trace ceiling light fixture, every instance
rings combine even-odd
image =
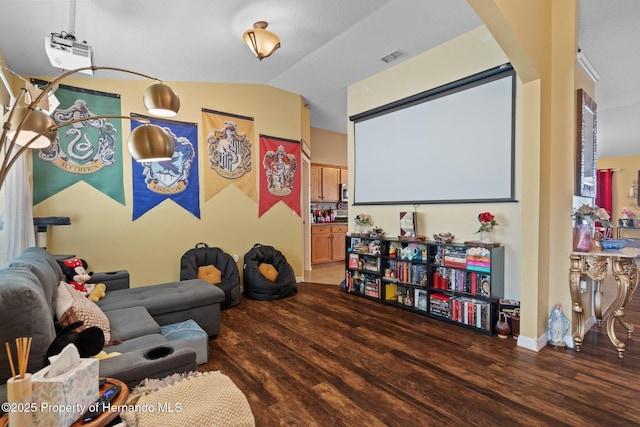
[[[280,40],[277,35],[267,30],[268,23],[265,21],[259,21],[253,24],[253,28],[244,32],[243,39],[255,55],[261,60],[264,58],[268,57],[276,51],[280,46]]]
[[[38,106],[42,99],[54,92],[60,81],[75,73],[99,70],[110,70],[132,74],[159,82],[150,86],[144,93],[143,102],[150,114],[166,117],[175,116],[179,110],[180,102],[178,95],[170,88],[154,77],[120,68],[91,66],[80,68],[63,73],[46,85],[26,107],[18,105],[27,98],[28,89],[23,87],[8,111],[0,140],[0,149],[5,155],[0,166],[0,187],[1,189],[9,170],[24,151],[29,148],[46,148],[57,139],[58,129],[64,126],[97,118],[137,120],[145,125],[139,126],[130,133],[128,141],[129,151],[135,160],[141,162],[168,160],[172,158],[174,150],[173,138],[163,129],[158,126],[149,124],[149,119],[115,115],[104,115],[83,117],[57,123]]]

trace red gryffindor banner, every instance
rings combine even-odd
[[[279,201],[283,201],[300,216],[301,212],[301,174],[299,170],[301,151],[300,142],[262,135],[260,135],[260,179],[259,218]]]
[[[255,201],[257,200],[256,180],[255,176],[256,172],[253,163],[253,147],[254,127],[253,118],[229,114],[202,108],[203,134],[207,149],[207,165],[202,168],[204,179],[204,192],[205,202],[212,198],[229,185],[233,184],[242,191],[248,197]]]

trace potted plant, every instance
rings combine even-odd
[[[359,214],[355,216],[354,220],[356,227],[356,232],[359,234],[363,234],[364,230],[365,227],[369,227],[373,225],[373,224],[372,220],[370,216],[366,214]]]
[[[592,248],[593,228],[595,223],[599,223],[599,227],[612,227],[613,223],[611,222],[609,213],[603,208],[596,206],[590,206],[585,204],[573,211],[573,217],[575,220],[573,242],[573,249],[576,251],[590,252]]]
[[[633,221],[632,217],[636,216],[635,215],[635,211],[629,210],[626,206],[622,208],[621,213],[621,226],[624,227],[632,227],[633,225]]]
[[[495,219],[495,216],[489,212],[483,212],[478,215],[478,220],[480,223],[480,227],[476,233],[480,233],[480,241],[483,243],[494,243],[494,227],[499,225]]]

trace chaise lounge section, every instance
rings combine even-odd
[[[176,372],[188,372],[196,369],[196,351],[183,340],[170,342],[161,333],[161,327],[178,322],[193,320],[211,337],[217,336],[220,330],[220,305],[225,296],[223,291],[200,279],[129,289],[128,276],[124,270],[116,273],[94,275],[94,282],[99,280],[107,286],[106,296],[97,304],[109,321],[112,341],[121,342],[104,348],[106,353],[116,352],[123,353],[118,356],[100,360],[100,376],[117,378],[132,387],[146,378],[160,378]],[[27,371],[33,373],[45,366],[47,350],[56,336],[55,321],[59,286],[64,276],[55,258],[44,249],[33,247],[26,250],[0,269],[0,342],[14,342],[17,337],[33,337]],[[0,355],[0,377],[6,379],[12,377],[6,352],[2,351]],[[144,356],[156,347],[169,347],[170,355],[151,361]],[[6,384],[0,384],[0,402],[6,402]]]

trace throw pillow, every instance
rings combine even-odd
[[[105,345],[109,345],[111,341],[110,328],[109,320],[99,307],[71,285],[61,281],[58,290],[58,297],[56,310],[56,314],[59,324],[64,327],[76,321],[81,320],[84,324],[78,329],[82,330],[86,328],[94,326],[99,328],[104,332]]]
[[[221,271],[216,268],[215,266],[211,265],[202,266],[198,267],[198,273],[197,277],[210,283],[214,285],[218,284],[222,282],[222,275]]]
[[[273,282],[277,279],[278,275],[279,274],[277,270],[273,265],[266,263],[261,263],[258,268],[261,273],[269,280]]]

